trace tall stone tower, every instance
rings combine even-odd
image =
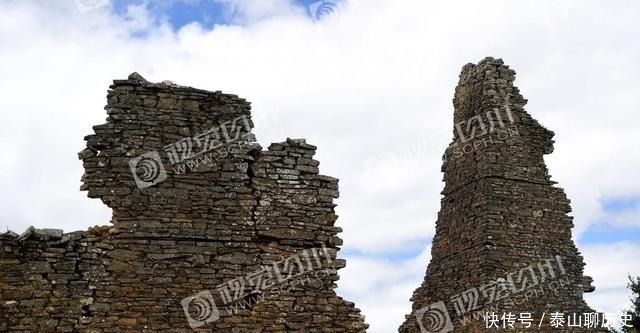
[[[454,98],[454,140],[445,151],[443,167],[445,185],[432,246],[432,257],[423,283],[414,291],[412,311],[400,328],[399,333],[512,331],[530,325],[536,329],[541,322],[541,331],[560,332],[602,331],[601,325],[587,324],[584,313],[594,313],[583,300],[583,293],[593,291],[590,278],[583,276],[584,261],[571,238],[572,220],[570,202],[563,191],[551,181],[543,156],[552,152],[554,133],[541,125],[524,110],[526,101],[514,85],[515,73],[499,59],[487,58],[476,64],[468,64],[463,67]],[[553,327],[552,313],[563,314],[564,326]],[[589,314],[593,320],[603,320],[598,314]]]
[[[212,92],[177,85],[170,82],[151,83],[135,73],[124,80],[115,80],[107,95],[107,123],[93,127],[95,133],[85,137],[88,146],[79,154],[85,169],[82,188],[90,197],[99,198],[113,210],[112,225],[68,234],[61,231],[32,229],[20,236],[13,234],[0,235],[0,332],[7,332],[264,332],[364,332],[367,326],[359,310],[336,294],[337,271],[347,263],[336,256],[342,242],[338,235],[333,199],[338,197],[338,179],[319,174],[319,163],[313,157],[317,148],[301,139],[288,139],[263,150],[255,141],[249,103],[235,95]]]

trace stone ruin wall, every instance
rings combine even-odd
[[[445,185],[431,251],[432,256],[423,284],[413,293],[411,310],[399,333],[440,332],[485,332],[514,331],[487,327],[483,318],[462,322],[484,312],[492,312],[496,314],[530,312],[536,327],[543,313],[557,312],[580,315],[593,312],[583,300],[583,293],[593,291],[590,278],[583,275],[584,262],[571,237],[572,222],[570,202],[564,192],[551,181],[543,157],[553,151],[553,132],[543,127],[524,110],[526,101],[514,85],[515,73],[499,59],[487,58],[477,64],[468,64],[463,67],[453,101],[454,107],[454,139],[445,152],[442,168]],[[584,332],[579,328],[550,328],[548,318],[540,332]]]
[[[193,332],[182,307],[182,300],[209,289],[216,307],[190,309],[190,316],[204,325],[194,328],[199,332],[363,332],[367,326],[359,310],[335,294],[337,270],[345,266],[345,261],[336,257],[341,244],[333,200],[338,197],[338,179],[318,174],[319,162],[313,159],[316,148],[300,139],[273,144],[263,151],[251,133],[250,104],[237,96],[176,85],[170,82],[151,83],[134,73],[126,80],[115,80],[108,93],[107,122],[94,127],[95,133],[85,137],[88,147],[79,153],[85,169],[82,188],[93,198],[99,198],[113,210],[112,226],[95,227],[85,231],[64,234],[60,231],[30,229],[21,236],[11,233],[0,235],[0,332]],[[229,312],[226,304],[243,304],[244,308]],[[280,267],[279,276],[291,279],[275,280],[275,267]],[[285,281],[286,287],[273,287],[274,281]],[[131,160],[145,165],[134,166],[135,178],[130,164]]]
[[[237,96],[179,86],[168,82],[150,83],[135,73],[126,80],[116,80],[109,91],[106,124],[93,127],[96,133],[86,137],[87,148],[79,154],[86,169],[81,188],[113,209],[112,226],[94,227],[87,231],[64,234],[56,230],[30,229],[20,236],[11,233],[0,235],[0,332],[192,332],[182,307],[182,300],[204,290],[227,286],[236,292],[245,308],[231,314],[222,309],[196,332],[364,332],[367,327],[359,310],[333,292],[338,276],[334,269],[276,293],[254,279],[257,273],[301,253],[324,253],[323,259],[338,270],[346,264],[336,256],[341,244],[332,199],[338,196],[337,179],[318,174],[318,162],[312,158],[316,148],[302,140],[288,140],[263,150],[251,136],[250,104]],[[570,203],[563,190],[550,180],[543,156],[553,151],[553,134],[524,111],[525,100],[514,85],[515,72],[498,59],[489,58],[463,68],[454,99],[454,140],[445,153],[443,167],[445,186],[425,280],[413,293],[411,310],[399,333],[507,331],[486,328],[482,318],[462,325],[460,319],[480,311],[507,312],[592,312],[583,299],[583,293],[593,291],[590,278],[583,276],[584,262],[571,238]],[[509,302],[522,291],[529,276],[529,284],[556,279],[567,281],[557,295],[539,293],[516,305]],[[147,165],[132,172],[129,163],[139,155],[159,151],[166,175]],[[192,137],[191,148],[216,147],[214,156],[195,158],[202,163],[172,164],[190,155],[186,139]],[[217,134],[216,138],[240,136],[243,141],[214,145],[209,132],[225,123],[230,131]],[[450,316],[450,323],[430,315],[442,305],[440,314]],[[213,293],[215,305],[225,304],[224,295]],[[544,326],[541,332],[569,332]]]

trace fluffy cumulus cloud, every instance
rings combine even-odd
[[[600,311],[611,314],[620,314],[622,310],[630,308],[630,299],[628,291],[625,287],[629,281],[627,276],[632,274],[638,275],[640,264],[640,258],[637,254],[640,250],[640,244],[628,242],[621,242],[613,244],[586,246],[581,249],[588,265],[585,269],[585,275],[593,277],[596,288],[596,292],[587,295],[586,299],[589,304]]]
[[[10,0],[0,2],[0,123],[0,188],[0,224],[19,232],[31,225],[77,230],[109,222],[110,211],[99,201],[87,199],[78,189],[82,167],[75,154],[84,147],[83,136],[91,132],[91,125],[103,123],[106,88],[112,79],[137,71],[153,82],[170,79],[177,83],[238,94],[252,101],[258,139],[264,145],[290,137],[304,137],[317,146],[322,173],[341,178],[341,196],[338,208],[348,262],[342,274],[340,291],[362,307],[373,332],[394,332],[409,309],[409,296],[423,278],[442,188],[440,166],[442,153],[452,135],[452,95],[461,66],[489,55],[502,58],[518,72],[516,83],[530,101],[526,109],[556,134],[555,153],[546,157],[551,173],[573,201],[576,240],[592,226],[603,222],[622,228],[638,228],[637,205],[622,211],[607,211],[602,203],[617,198],[637,198],[640,181],[636,174],[640,161],[638,121],[640,78],[640,38],[640,4],[636,1],[458,1],[454,2],[359,0],[344,1],[320,21],[311,20],[308,8],[287,0],[217,0],[229,20],[209,26],[194,22],[177,28],[142,1],[119,10],[105,1],[68,0],[40,2]],[[599,290],[589,297],[592,306],[612,311],[626,305],[625,274],[639,272],[637,238],[580,246]]]

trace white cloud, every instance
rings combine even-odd
[[[366,295],[350,276],[375,274],[406,263],[386,262],[375,254],[426,244],[433,235],[442,186],[439,169],[442,152],[451,137],[453,92],[461,66],[489,55],[501,57],[519,73],[516,82],[529,102],[527,110],[556,134],[556,151],[547,157],[550,173],[572,200],[577,234],[602,217],[600,199],[638,193],[640,153],[636,146],[640,136],[635,116],[640,108],[640,69],[636,63],[640,55],[640,2],[560,1],[477,1],[455,2],[352,0],[339,10],[335,19],[316,23],[304,16],[304,10],[285,1],[227,1],[242,14],[235,17],[244,25],[217,25],[211,32],[194,23],[175,33],[161,20],[154,19],[141,7],[131,7],[126,17],[115,17],[104,7],[82,14],[73,1],[49,2],[7,1],[0,3],[0,119],[0,148],[4,154],[0,161],[0,222],[19,232],[29,225],[75,230],[109,222],[110,211],[98,200],[89,200],[78,189],[83,169],[75,154],[84,147],[83,136],[91,132],[91,126],[104,122],[105,91],[111,80],[137,71],[152,81],[170,80],[182,84],[234,93],[253,101],[254,116],[265,120],[254,130],[263,146],[290,137],[305,137],[319,148],[317,157],[322,173],[341,178],[341,196],[337,210],[346,245],[369,256],[350,260],[340,287],[365,309],[373,332],[393,331],[401,322],[413,289],[423,277],[426,261],[390,278]],[[390,151],[398,164],[364,163]],[[608,259],[586,253],[588,268],[607,263]],[[624,281],[615,278],[612,288],[623,294]],[[387,296],[392,311],[384,311],[385,301],[376,300],[378,294]],[[594,300],[609,297],[597,290]],[[147,29],[144,39],[138,37],[140,29]],[[428,144],[411,146],[424,138]],[[630,262],[637,272],[638,262]]]
[[[341,274],[339,293],[348,299],[355,300],[357,305],[367,317],[367,322],[371,324],[370,333],[394,332],[404,320],[404,315],[408,314],[411,308],[409,298],[413,292],[423,281],[427,263],[431,260],[429,245],[415,258],[399,261],[390,261],[372,257],[347,256],[347,267]],[[628,275],[637,276],[640,272],[640,259],[637,255],[640,251],[640,244],[625,242],[611,244],[583,246],[582,251],[586,264],[585,275],[593,277],[596,292],[585,294],[585,300],[595,310],[606,313],[608,318],[617,322],[623,309],[629,309],[631,293],[626,287]]]
[[[607,221],[609,225],[625,228],[633,227],[638,228],[640,227],[640,207],[634,207],[634,208],[617,212],[608,212],[603,215],[602,220]]]
[[[222,4],[226,12],[226,16],[230,18],[232,22],[236,23],[245,24],[255,23],[259,21],[271,18],[275,16],[282,16],[299,15],[303,12],[302,8],[295,6],[293,0],[214,0],[214,1]]]
[[[640,257],[637,255],[640,251],[640,243],[620,242],[614,244],[583,246],[582,252],[587,263],[585,270],[585,275],[590,276],[594,279],[594,285],[597,291],[591,294],[586,294],[585,298],[591,307],[608,314],[619,316],[623,310],[631,309],[631,291],[626,288],[628,281],[627,275],[640,276]]]
[[[369,333],[395,332],[404,319],[404,316],[410,312],[411,306],[409,299],[415,289],[422,283],[427,265],[430,259],[430,246],[426,246],[418,257],[401,261],[391,260],[383,260],[373,257],[360,256],[347,257],[347,269],[340,271],[340,277],[338,293],[347,299],[356,300],[356,305],[366,316],[366,322],[370,324]]]

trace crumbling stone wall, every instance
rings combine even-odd
[[[345,266],[345,261],[337,258],[340,241],[333,201],[338,195],[338,179],[319,175],[318,162],[313,159],[316,148],[300,139],[273,144],[264,152],[251,133],[250,104],[237,96],[176,85],[170,82],[151,83],[135,73],[125,80],[115,80],[108,93],[106,124],[94,126],[95,133],[86,137],[87,147],[79,155],[85,167],[82,189],[92,198],[99,198],[113,210],[112,226],[91,228],[87,231],[64,234],[60,231],[31,229],[20,236],[9,233],[0,236],[0,332],[189,332],[193,330],[204,332],[364,332],[367,326],[359,310],[335,294],[337,270]]]
[[[563,191],[551,181],[543,157],[553,151],[553,132],[543,127],[524,110],[526,101],[514,85],[515,73],[499,59],[487,58],[476,64],[468,64],[463,67],[453,101],[454,107],[454,139],[445,152],[442,169],[445,183],[432,246],[432,255],[423,284],[414,291],[412,310],[400,328],[400,333],[514,331],[501,328],[488,328],[482,315],[488,312],[496,315],[530,313],[536,330],[544,312],[546,316],[540,332],[563,332],[602,331],[602,329],[567,327],[550,328],[549,315],[554,312],[563,313],[565,318],[572,314],[593,313],[583,300],[583,293],[593,291],[588,277],[583,276],[584,261],[571,238],[572,220],[570,202]],[[524,324],[517,319],[515,329],[521,330]]]

